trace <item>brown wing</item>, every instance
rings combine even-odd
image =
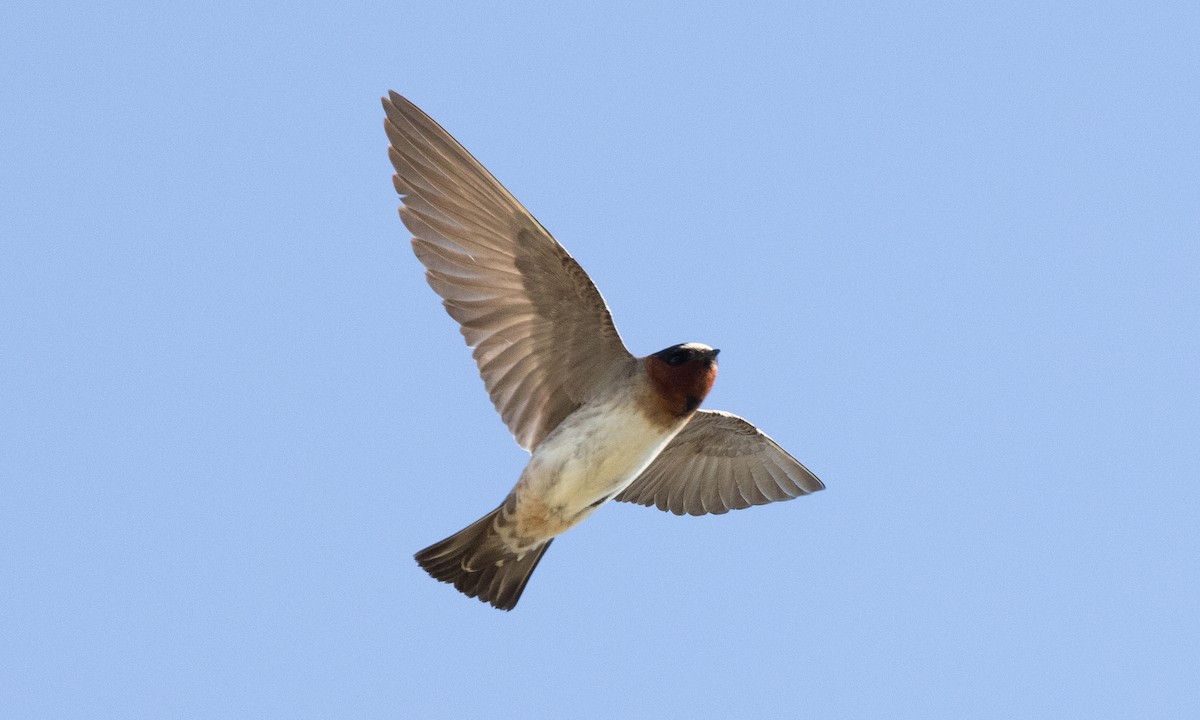
[[[616,500],[657,507],[681,515],[721,514],[731,509],[739,509],[793,498],[823,489],[823,483],[768,436],[740,417],[724,412],[703,410],[698,412],[650,465]]]
[[[394,92],[383,99],[395,187],[402,197],[400,215],[411,233],[414,252],[425,266],[428,283],[442,298],[446,310],[460,325],[494,405],[521,446],[530,450],[595,391],[607,374],[633,358],[620,339],[603,298],[581,267],[502,185],[451,136],[413,104]]]

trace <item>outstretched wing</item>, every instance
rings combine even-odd
[[[412,247],[425,268],[428,282],[441,297],[448,313],[459,323],[495,407],[521,446],[530,451],[555,427],[593,394],[609,372],[634,360],[619,337],[603,298],[579,264],[478,161],[442,128],[408,100],[393,92],[383,99],[396,190],[402,197],[401,218],[413,234]]]
[[[636,480],[614,499],[658,508],[679,515],[721,514],[731,510],[790,499],[824,489],[823,483],[768,436],[740,417],[726,412],[700,410]]]

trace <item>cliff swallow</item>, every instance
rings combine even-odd
[[[644,357],[633,357],[619,336],[605,302],[584,270],[534,217],[445,130],[405,98],[391,91],[383,101],[401,218],[413,235],[412,248],[426,269],[426,279],[461,328],[494,406],[530,459],[510,493],[497,508],[463,530],[418,552],[414,558],[431,576],[502,610],[512,610],[551,540],[578,524],[610,500],[637,503],[680,514],[703,515],[793,498],[825,487],[814,475],[754,425],[730,413],[698,409],[716,379],[718,350],[699,343],[677,344]]]

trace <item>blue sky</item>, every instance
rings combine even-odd
[[[246,5],[18,4],[0,11],[4,112],[0,114],[0,609],[0,705],[6,718],[440,718],[481,717],[1176,718],[1200,715],[1200,488],[1200,242],[1200,10],[1195,3],[856,3],[535,5],[351,3]],[[378,97],[390,88],[411,97],[478,156],[590,271],[634,353],[692,340],[722,348],[721,375],[707,405],[751,418],[820,476],[829,489],[810,498],[713,517],[684,518],[614,503],[553,545],[514,613],[500,613],[427,578],[410,556],[495,506],[526,459],[491,408],[462,339],[425,283],[396,213]]]

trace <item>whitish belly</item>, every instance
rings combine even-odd
[[[598,507],[629,485],[661,451],[682,426],[666,428],[651,422],[640,411],[613,403],[592,407],[584,407],[571,416],[539,445],[514,489],[517,505],[514,530],[523,540],[548,538],[559,534],[579,523]]]

